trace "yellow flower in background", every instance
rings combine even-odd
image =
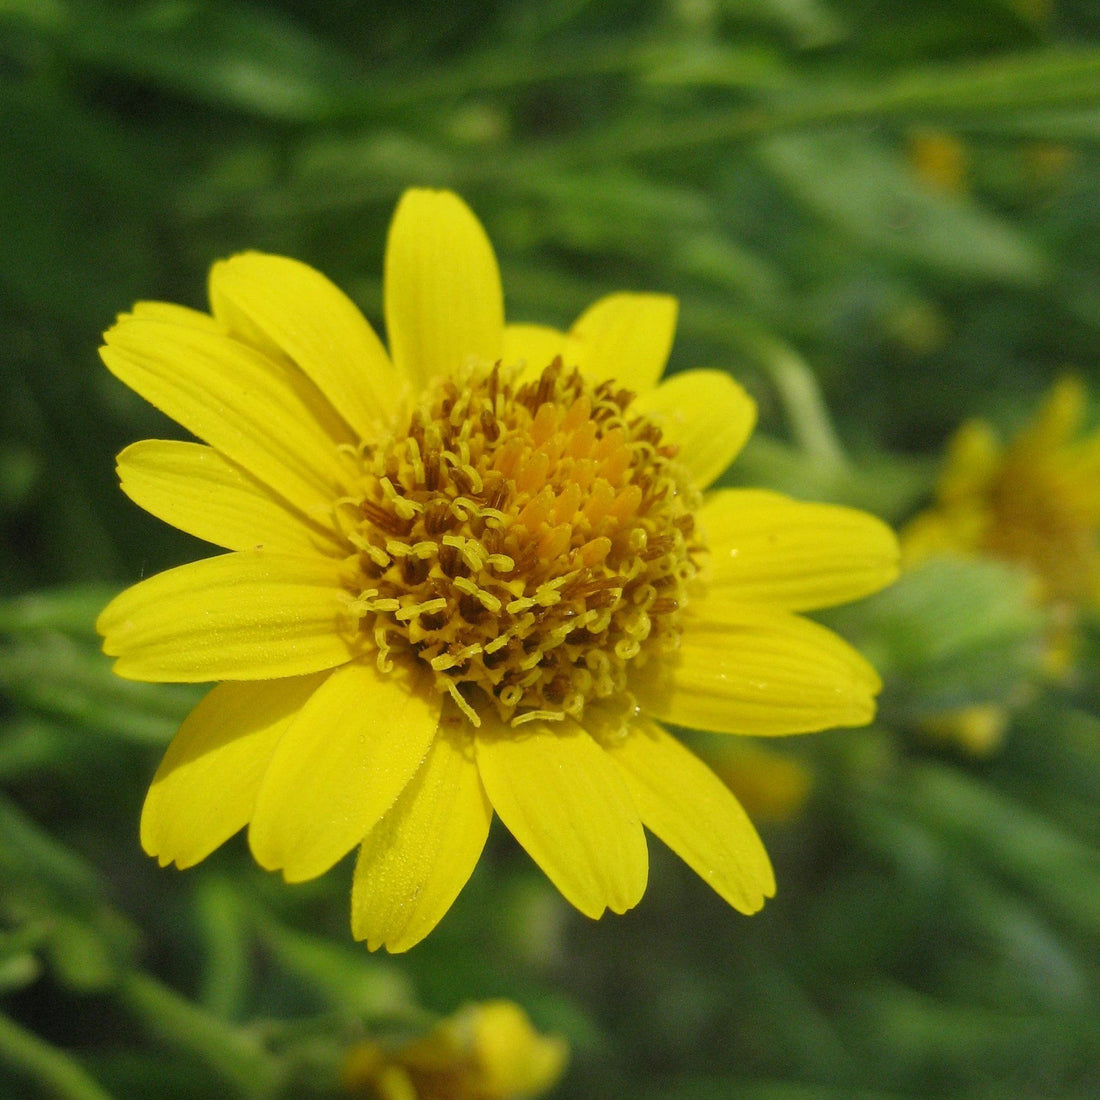
[[[209,315],[163,303],[140,303],[106,334],[103,361],[116,376],[205,442],[140,441],[118,456],[123,491],[152,514],[230,552],[155,575],[119,595],[97,623],[120,676],[149,681],[220,681],[184,722],[156,774],[142,814],[142,845],[163,864],[194,865],[245,825],[255,859],[294,882],[319,876],[358,844],[352,895],[352,931],[371,946],[404,951],[435,927],[473,871],[495,812],[568,900],[589,917],[634,906],[647,885],[646,825],[738,910],[754,913],[775,890],[769,859],[746,814],[725,786],[659,723],[740,734],[777,735],[868,723],[880,681],[867,663],[839,637],[796,613],[853,599],[886,585],[896,574],[897,541],[885,525],[861,512],[746,489],[701,493],[728,466],[753,428],[754,403],[724,372],[697,369],[659,381],[672,343],[677,304],[663,295],[616,294],[594,303],[567,332],[505,323],[497,262],[480,223],[453,193],[412,190],[401,199],[387,240],[384,299],[389,353],[353,304],[318,272],[289,259],[249,252],[213,266]]]
[[[726,739],[721,746],[707,746],[702,754],[711,770],[728,786],[751,817],[758,821],[781,823],[794,821],[802,812],[814,786],[814,774],[804,763],[792,756],[773,751],[742,739]]]
[[[542,1095],[556,1084],[568,1064],[568,1046],[563,1038],[538,1034],[521,1008],[509,1001],[500,1000],[467,1005],[423,1036],[397,1045],[369,1040],[350,1050],[343,1069],[344,1086],[354,1095],[387,1100],[521,1100]]]
[[[1080,614],[1100,600],[1100,432],[1082,434],[1087,395],[1079,380],[1064,377],[1054,387],[1034,418],[1006,445],[990,425],[977,419],[963,425],[950,443],[932,507],[918,515],[902,533],[903,556],[907,569],[942,555],[986,556],[1024,567],[1035,580],[1035,599],[1050,616],[1043,643],[1042,664],[1046,674],[1062,678],[1072,667]],[[927,725],[930,732],[959,741],[966,749],[982,756],[1000,745],[1010,716],[1005,704],[978,704],[942,714]],[[1031,693],[1023,683],[1016,693],[1021,703]]]
[[[942,194],[959,195],[967,190],[967,152],[965,144],[955,135],[939,129],[920,128],[907,135],[907,155],[911,169],[916,177],[929,189]]]
[[[976,757],[989,756],[999,749],[1003,741],[1011,719],[1011,708],[1005,704],[989,703],[957,708],[929,718],[924,724],[925,732],[937,739],[955,742],[967,752]],[[1026,692],[1020,692],[1019,705],[1026,701]]]
[[[944,553],[982,554],[1024,566],[1037,578],[1040,600],[1067,621],[1081,608],[1095,605],[1100,597],[1100,432],[1081,436],[1086,400],[1085,389],[1077,379],[1065,378],[1058,382],[1033,420],[1006,446],[988,423],[975,420],[963,425],[949,445],[945,466],[937,484],[935,505],[912,521],[902,536],[907,565]]]

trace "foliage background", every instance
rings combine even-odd
[[[736,916],[654,842],[652,885],[637,911],[593,925],[572,913],[502,833],[451,914],[425,944],[397,959],[369,956],[346,929],[348,867],[293,889],[255,868],[236,840],[192,872],[160,871],[140,853],[135,830],[146,783],[194,691],[113,680],[90,629],[96,611],[119,586],[207,551],[134,509],[116,489],[111,459],[130,440],[178,431],[101,369],[94,349],[115,313],[144,297],[202,306],[205,272],[213,260],[247,246],[291,254],[323,270],[378,322],[384,232],[397,195],[410,183],[456,187],[483,218],[500,256],[511,319],[565,324],[598,294],[618,288],[671,291],[683,306],[672,367],[728,367],[759,399],[763,430],[730,477],[905,518],[929,490],[941,441],[967,415],[1015,426],[1064,368],[1096,380],[1100,331],[1100,9],[1085,0],[529,0],[525,3],[190,0],[6,0],[0,4],[0,380],[0,689],[0,1093],[26,1098],[335,1096],[346,1045],[379,1030],[412,1029],[470,999],[507,995],[573,1044],[573,1067],[554,1095],[821,1100],[837,1097],[1085,1097],[1100,1094],[1100,687],[1091,628],[1074,683],[1032,692],[996,756],[978,759],[919,735],[920,718],[941,707],[1008,698],[1027,676],[1039,626],[1022,578],[993,564],[950,565],[836,618],[887,674],[881,717],[873,730],[830,733],[776,747],[814,780],[800,813],[763,825],[781,892],[757,918]],[[732,760],[743,785],[760,761]]]

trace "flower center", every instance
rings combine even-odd
[[[627,696],[627,668],[679,646],[678,618],[701,551],[692,512],[700,500],[655,423],[629,409],[634,396],[609,382],[592,385],[558,359],[532,381],[520,382],[517,370],[472,368],[457,377],[435,379],[412,412],[404,429],[365,454],[363,495],[356,505],[360,590],[353,607],[362,631],[375,641],[379,667],[388,672],[396,655],[410,653],[432,669],[438,689],[450,695],[475,726],[487,701],[512,725],[535,719],[580,715],[588,701]]]
[[[1072,604],[1087,604],[1095,590],[1100,558],[1097,551],[1094,520],[1074,481],[1059,476],[1056,470],[1046,469],[1028,455],[1026,461],[1009,461],[990,491],[990,502],[994,518],[984,536],[983,545],[991,553],[1026,564],[1041,578],[1047,600]]]

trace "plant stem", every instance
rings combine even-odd
[[[62,1100],[114,1100],[111,1096],[98,1085],[72,1057],[21,1027],[5,1015],[0,1014],[0,1060],[21,1071]]]
[[[787,417],[794,440],[802,452],[821,466],[837,470],[845,469],[848,464],[812,370],[796,352],[783,342],[763,332],[744,330],[738,334],[740,343],[771,379]]]
[[[259,1099],[275,1096],[282,1077],[282,1071],[277,1059],[265,1051],[257,1040],[206,1012],[169,987],[142,973],[131,973],[123,981],[120,991],[123,1000],[154,1034],[178,1048],[196,1055],[235,1085],[241,1096]]]

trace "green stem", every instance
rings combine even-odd
[[[199,990],[199,1003],[208,1011],[222,1020],[230,1020],[236,1017],[245,997],[248,984],[248,941],[243,914],[236,895],[230,886],[220,879],[206,879],[198,892],[197,904],[206,951],[206,961]]]
[[[234,1084],[241,1095],[258,1099],[275,1096],[282,1079],[282,1070],[276,1058],[265,1051],[258,1041],[204,1011],[169,987],[142,973],[132,973],[125,978],[120,990],[122,998],[134,1013],[140,1017],[150,1031],[168,1043],[197,1056]]]
[[[797,353],[784,343],[764,333],[742,333],[743,344],[771,379],[786,413],[794,440],[802,452],[821,466],[837,470],[846,468],[847,461],[841,444],[835,432],[822,395],[813,372]]]
[[[73,1058],[17,1024],[8,1017],[0,1013],[0,1060],[21,1071],[62,1100],[114,1100],[84,1070]]]

